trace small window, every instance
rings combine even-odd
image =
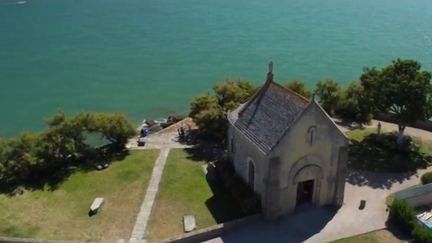
[[[317,130],[316,126],[313,126],[309,127],[309,128],[307,132],[307,143],[312,146],[316,139],[316,130]]]

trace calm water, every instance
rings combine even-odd
[[[0,136],[13,136],[24,130],[33,130],[41,128],[43,118],[62,108],[70,114],[80,111],[123,111],[136,122],[146,117],[160,117],[175,111],[184,112],[193,96],[209,89],[212,83],[227,78],[244,78],[259,84],[265,77],[267,64],[270,59],[275,62],[276,80],[300,79],[312,86],[316,80],[327,78],[335,79],[344,84],[359,77],[363,67],[386,64],[397,57],[418,59],[426,69],[432,70],[432,0],[292,0],[94,0],[29,0],[23,5],[14,0],[0,0]]]

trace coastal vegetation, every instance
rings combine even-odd
[[[431,73],[426,71],[421,71],[421,64],[413,60],[405,60],[397,59],[387,66],[381,69],[371,68],[365,68],[360,78],[361,84],[364,90],[364,96],[374,110],[385,113],[390,113],[397,120],[399,135],[397,140],[398,144],[402,144],[403,140],[405,127],[410,124],[420,120],[423,121],[430,118],[431,110],[431,91],[432,87],[430,83],[431,77]]]
[[[397,59],[387,66],[381,69],[373,68],[365,68],[359,81],[353,81],[345,88],[341,87],[336,80],[321,80],[316,83],[316,87],[312,92],[299,81],[288,81],[284,86],[306,97],[316,99],[330,115],[344,120],[361,124],[370,122],[374,114],[383,113],[392,115],[398,122],[399,134],[397,139],[398,145],[402,144],[404,130],[406,126],[420,120],[425,120],[432,117],[432,87],[430,83],[431,73],[421,70],[421,66],[417,61]],[[226,80],[225,82],[216,84],[213,88],[213,94],[208,93],[195,97],[190,106],[190,115],[199,127],[203,136],[224,142],[227,134],[227,114],[253,95],[259,89],[247,81],[238,81]]]
[[[154,163],[159,153],[159,150],[141,150],[139,151],[131,151],[125,158],[113,161],[108,169],[99,171],[74,169],[70,176],[54,188],[47,185],[43,188],[36,190],[24,190],[22,194],[11,195],[5,194],[0,194],[0,236],[19,237],[42,239],[67,240],[83,240],[101,242],[114,242],[121,238],[128,239],[133,227],[149,181]],[[89,218],[88,214],[90,205],[96,197],[102,197],[106,200],[96,215]]]
[[[43,131],[36,133],[23,132],[19,137],[6,140],[0,140],[0,189],[14,194],[16,188],[21,186],[35,188],[42,187],[47,183],[53,186],[65,178],[73,168],[78,167],[88,170],[94,167],[94,163],[106,162],[124,157],[127,152],[123,149],[128,139],[135,134],[135,129],[125,116],[119,113],[81,113],[69,118],[61,111],[46,120],[47,128]],[[105,141],[104,145],[95,145],[90,142],[95,137]]]
[[[257,87],[254,87],[250,82],[241,80],[237,81],[230,80],[226,80],[222,83],[218,83],[213,86],[214,94],[207,93],[197,96],[192,102],[190,106],[190,111],[189,115],[200,129],[201,135],[219,141],[224,141],[228,127],[227,114],[249,98],[257,91]]]

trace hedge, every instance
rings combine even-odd
[[[421,176],[421,180],[422,184],[427,184],[432,183],[432,172],[429,172],[425,173],[425,174]]]
[[[411,234],[414,239],[414,242],[423,243],[432,243],[432,230],[423,225],[422,223],[417,220],[415,210],[404,200],[395,199],[390,208],[390,218],[394,220],[397,225],[404,231]]]

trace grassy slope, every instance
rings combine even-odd
[[[147,230],[147,238],[152,240],[157,239],[163,239],[183,233],[182,217],[187,214],[192,214],[196,216],[197,228],[202,228],[210,226],[222,221],[233,219],[240,216],[239,211],[221,188],[217,187],[212,191],[206,179],[203,169],[204,161],[194,161],[187,158],[188,156],[184,150],[178,149],[173,149],[170,152],[160,185],[159,190],[150,221]]]
[[[10,236],[40,238],[48,239],[109,240],[129,237],[145,192],[152,168],[159,151],[134,151],[122,161],[113,163],[108,169],[102,171],[78,172],[73,174],[54,191],[46,190],[27,191],[21,195],[9,197],[0,193],[0,236]],[[91,203],[95,197],[105,197],[105,202],[98,214],[90,218],[87,214]]]
[[[331,242],[332,243],[379,243],[383,242],[388,243],[399,243],[403,242],[396,237],[390,232],[387,230],[376,230],[378,231],[374,231],[359,235],[341,239]]]

